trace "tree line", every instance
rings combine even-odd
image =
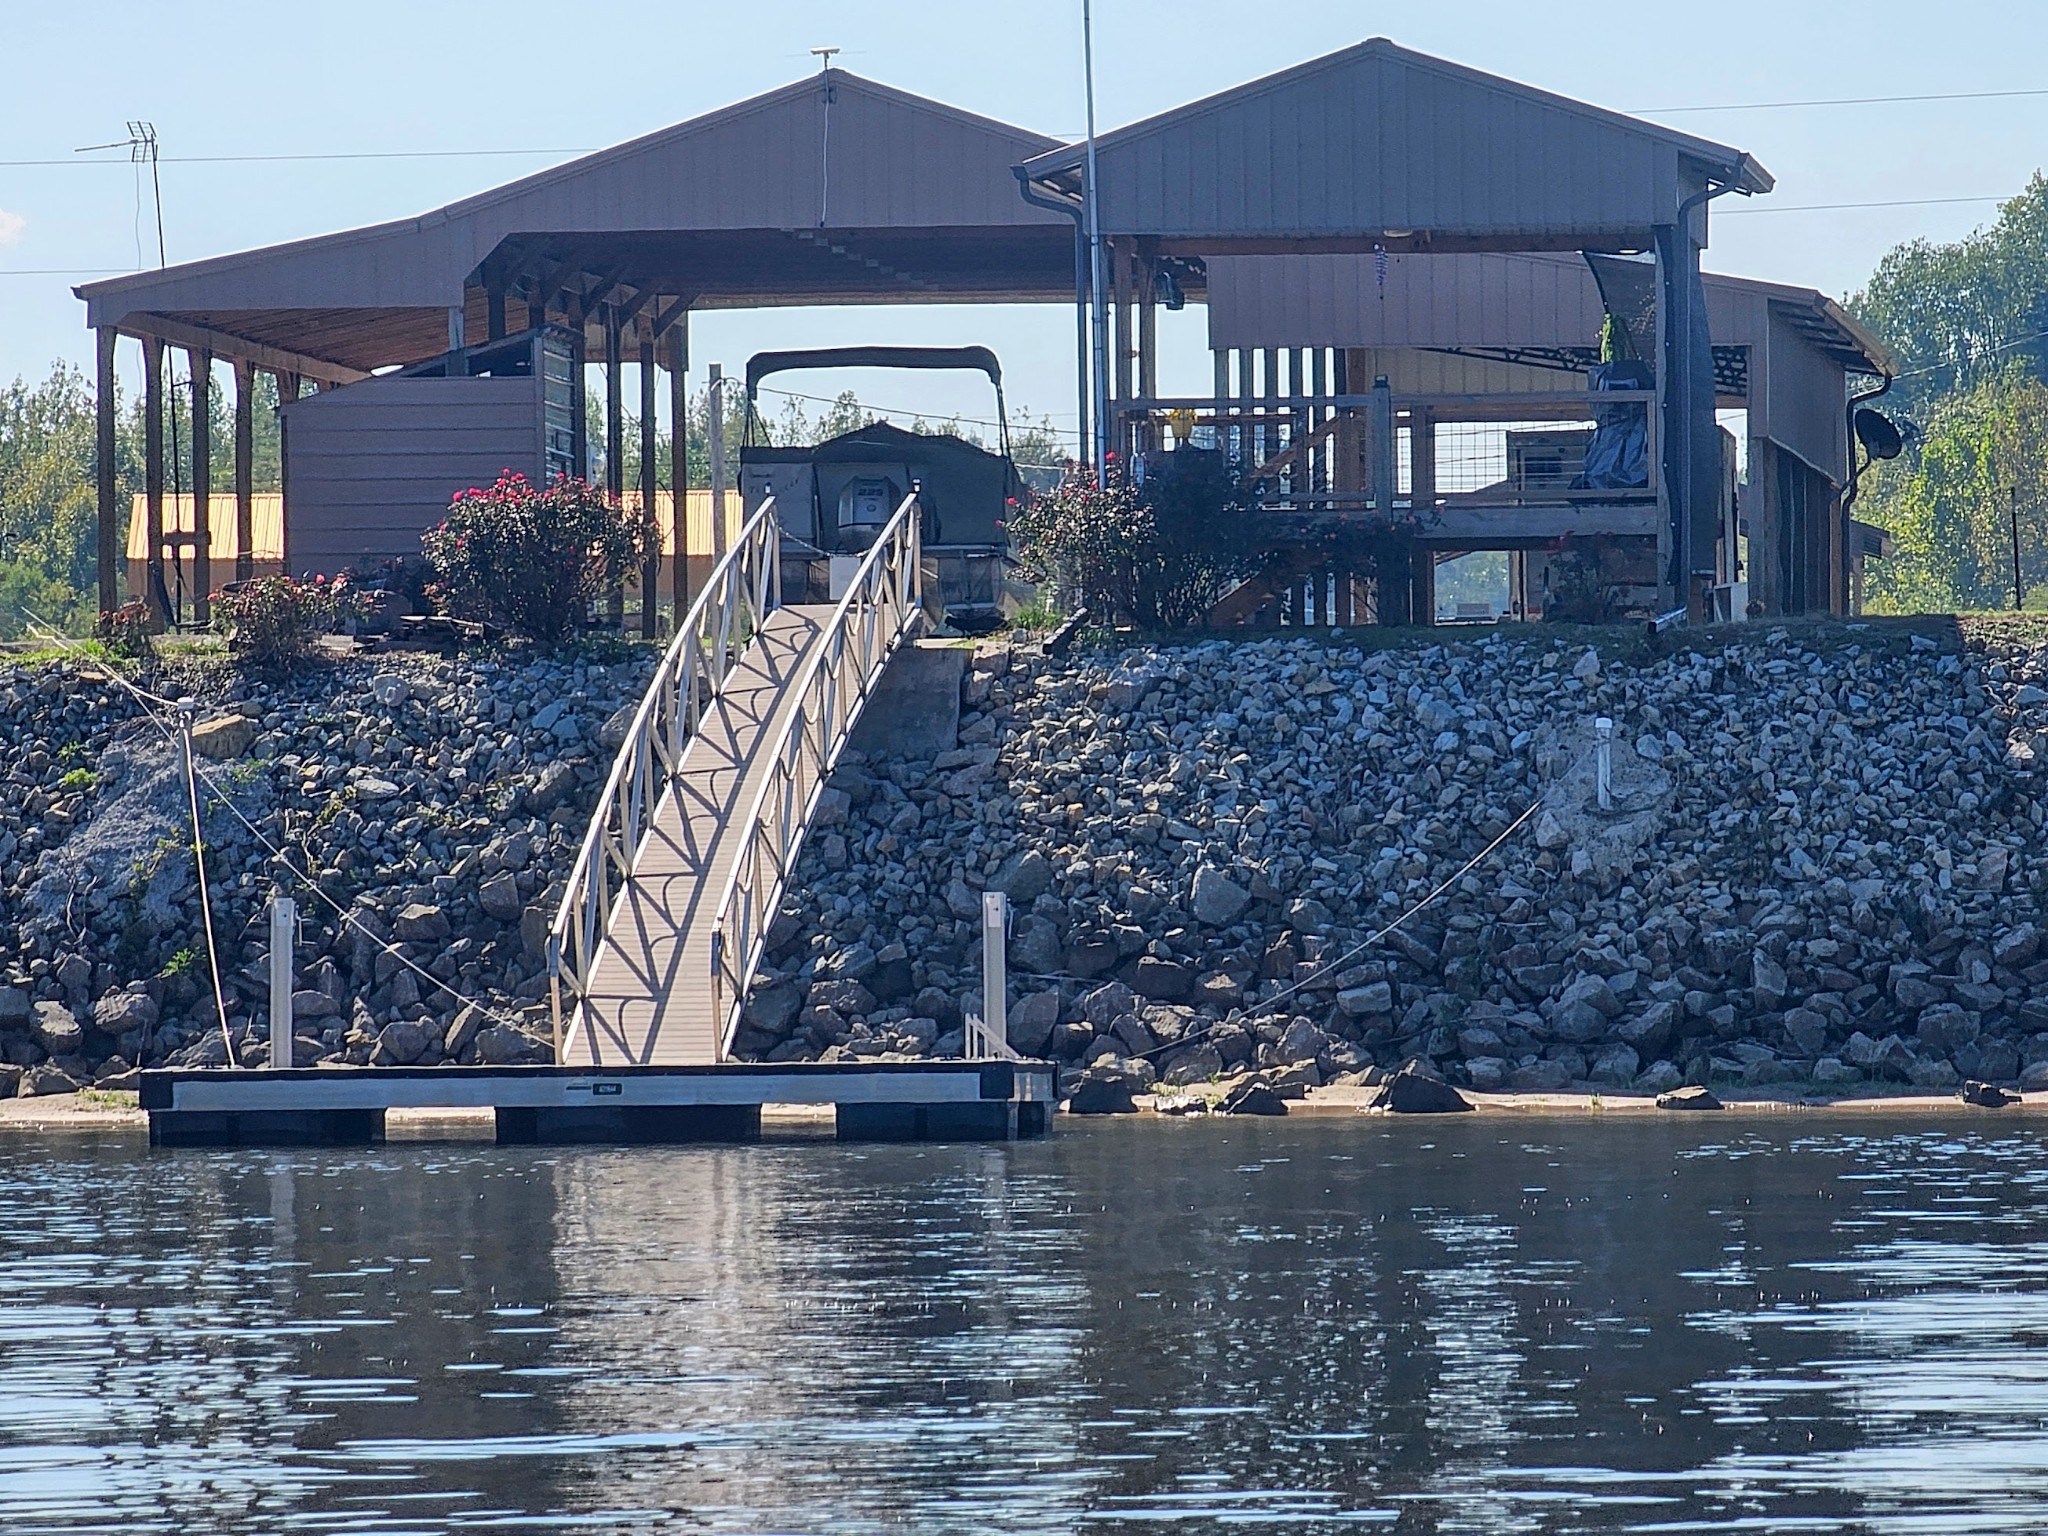
[[[1892,250],[1848,307],[1894,350],[1902,375],[1877,405],[1901,424],[1906,453],[1872,471],[1856,509],[1858,518],[1886,527],[1894,541],[1893,555],[1866,568],[1866,602],[1873,611],[1938,612],[2009,607],[2012,603],[2013,515],[2017,510],[2022,576],[2031,607],[2048,606],[2048,181],[2038,171],[2021,193],[2002,205],[1995,221],[1955,243],[1915,240]]]

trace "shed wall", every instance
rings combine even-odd
[[[289,567],[296,573],[341,571],[366,560],[418,555],[420,533],[442,519],[455,492],[490,483],[508,468],[537,478],[541,464],[541,400],[537,378],[376,379],[302,399],[284,407],[285,528]]]

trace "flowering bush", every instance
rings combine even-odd
[[[1177,453],[1165,456],[1167,467],[1139,488],[1114,465],[1100,484],[1091,473],[1076,466],[1055,490],[1013,510],[1006,525],[1018,560],[1030,579],[1054,584],[1068,605],[1086,605],[1110,619],[1150,629],[1181,630],[1199,625],[1220,596],[1259,567],[1250,497],[1244,483],[1217,454]]]
[[[507,472],[490,488],[471,488],[455,496],[445,520],[422,535],[422,548],[452,609],[466,616],[491,619],[549,648],[562,644],[586,618],[591,606],[613,583],[634,584],[643,554],[645,535],[640,522],[587,483],[560,475],[541,489],[519,474]]]
[[[150,632],[152,621],[147,604],[138,598],[99,614],[95,634],[110,654],[128,660],[147,661],[154,655]]]
[[[278,669],[290,666],[309,655],[318,637],[360,618],[363,608],[362,597],[346,574],[334,577],[316,576],[302,580],[284,576],[256,578],[213,595],[213,623],[236,653],[256,667]]]

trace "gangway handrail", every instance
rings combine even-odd
[[[549,933],[548,953],[554,1058],[564,1065],[614,909],[632,879],[665,789],[678,776],[685,748],[770,612],[780,606],[780,532],[773,495],[766,497],[714,567],[658,665],[591,814],[589,827]],[[564,1026],[564,986],[573,994],[568,1026]]]
[[[741,841],[714,910],[710,964],[717,1061],[728,1059],[749,980],[762,955],[767,929],[800,849],[818,799],[859,714],[899,641],[912,631],[922,614],[921,513],[914,488],[871,546],[814,645],[812,656],[794,686],[793,702],[776,739],[764,745],[761,759],[770,766],[737,828]]]

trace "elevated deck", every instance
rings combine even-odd
[[[160,1146],[367,1144],[383,1140],[384,1116],[391,1109],[492,1109],[500,1143],[667,1143],[757,1139],[764,1105],[831,1105],[842,1140],[1002,1140],[1041,1136],[1049,1129],[1054,1100],[1054,1066],[1044,1062],[935,1061],[762,1064],[729,1063],[715,1066],[335,1068],[149,1071],[141,1075],[140,1104],[149,1115],[151,1143]]]

